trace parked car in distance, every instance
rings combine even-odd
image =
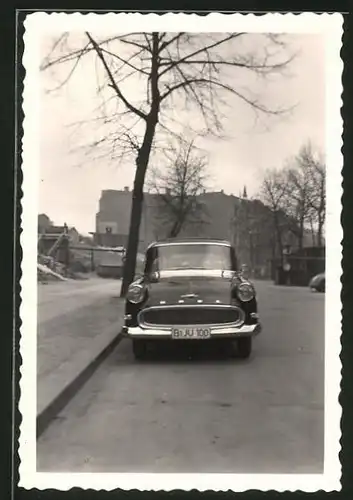
[[[324,272],[316,275],[310,280],[309,284],[309,288],[313,291],[321,292],[325,292],[325,274]]]
[[[129,287],[126,298],[123,335],[132,341],[133,351],[136,359],[144,359],[149,345],[155,341],[166,339],[171,342],[206,342],[212,339],[230,344],[236,343],[240,357],[247,358],[251,355],[253,337],[261,331],[257,308],[257,299],[254,284],[238,270],[235,250],[227,240],[193,239],[157,241],[147,248],[143,273]]]
[[[118,279],[122,278],[123,274],[124,263],[125,255],[125,250],[123,247],[113,248],[103,248],[101,251],[101,256],[98,264],[96,270],[97,275],[103,278],[114,278]]]

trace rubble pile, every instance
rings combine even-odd
[[[39,282],[45,283],[49,281],[67,281],[68,279],[62,275],[57,272],[56,272],[51,269],[46,265],[38,262],[37,265],[37,278]]]

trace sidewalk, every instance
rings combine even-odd
[[[41,434],[50,422],[119,341],[120,333],[124,311],[124,301],[119,298],[121,281],[93,278],[86,281],[77,282],[73,281],[45,284],[38,284],[38,319],[37,342],[37,435]]]

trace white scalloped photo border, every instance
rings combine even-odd
[[[279,492],[300,490],[307,492],[340,490],[341,465],[339,458],[341,432],[340,423],[342,410],[338,400],[341,378],[341,362],[339,357],[341,350],[341,267],[343,230],[340,223],[342,186],[341,170],[343,165],[343,158],[341,153],[343,124],[340,112],[342,87],[341,79],[343,63],[340,57],[343,17],[339,14],[289,13],[285,14],[273,13],[264,15],[244,14],[225,14],[213,13],[203,16],[195,14],[162,14],[118,13],[96,14],[33,12],[26,17],[25,22],[23,65],[26,72],[24,83],[23,100],[24,122],[22,165],[23,178],[22,219],[20,241],[23,252],[22,264],[20,317],[22,322],[20,333],[20,353],[22,358],[19,407],[22,417],[19,442],[19,487],[28,488],[67,490],[74,487],[98,490],[129,489],[148,490],[211,490],[218,491],[275,490]],[[325,342],[325,449],[323,474],[208,474],[68,473],[37,473],[36,468],[36,384],[37,282],[36,256],[37,252],[37,225],[39,178],[39,125],[38,121],[39,95],[39,42],[43,34],[79,30],[90,30],[115,33],[120,25],[121,32],[134,31],[178,31],[209,32],[236,31],[321,34],[325,37],[326,59],[326,149],[327,171],[326,273]]]

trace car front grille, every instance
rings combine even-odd
[[[141,311],[138,318],[140,326],[153,327],[157,327],[179,325],[220,325],[224,326],[229,325],[238,324],[243,322],[244,315],[241,309],[237,307],[227,306],[214,307],[206,306],[185,306],[167,307],[155,307],[147,308]]]

